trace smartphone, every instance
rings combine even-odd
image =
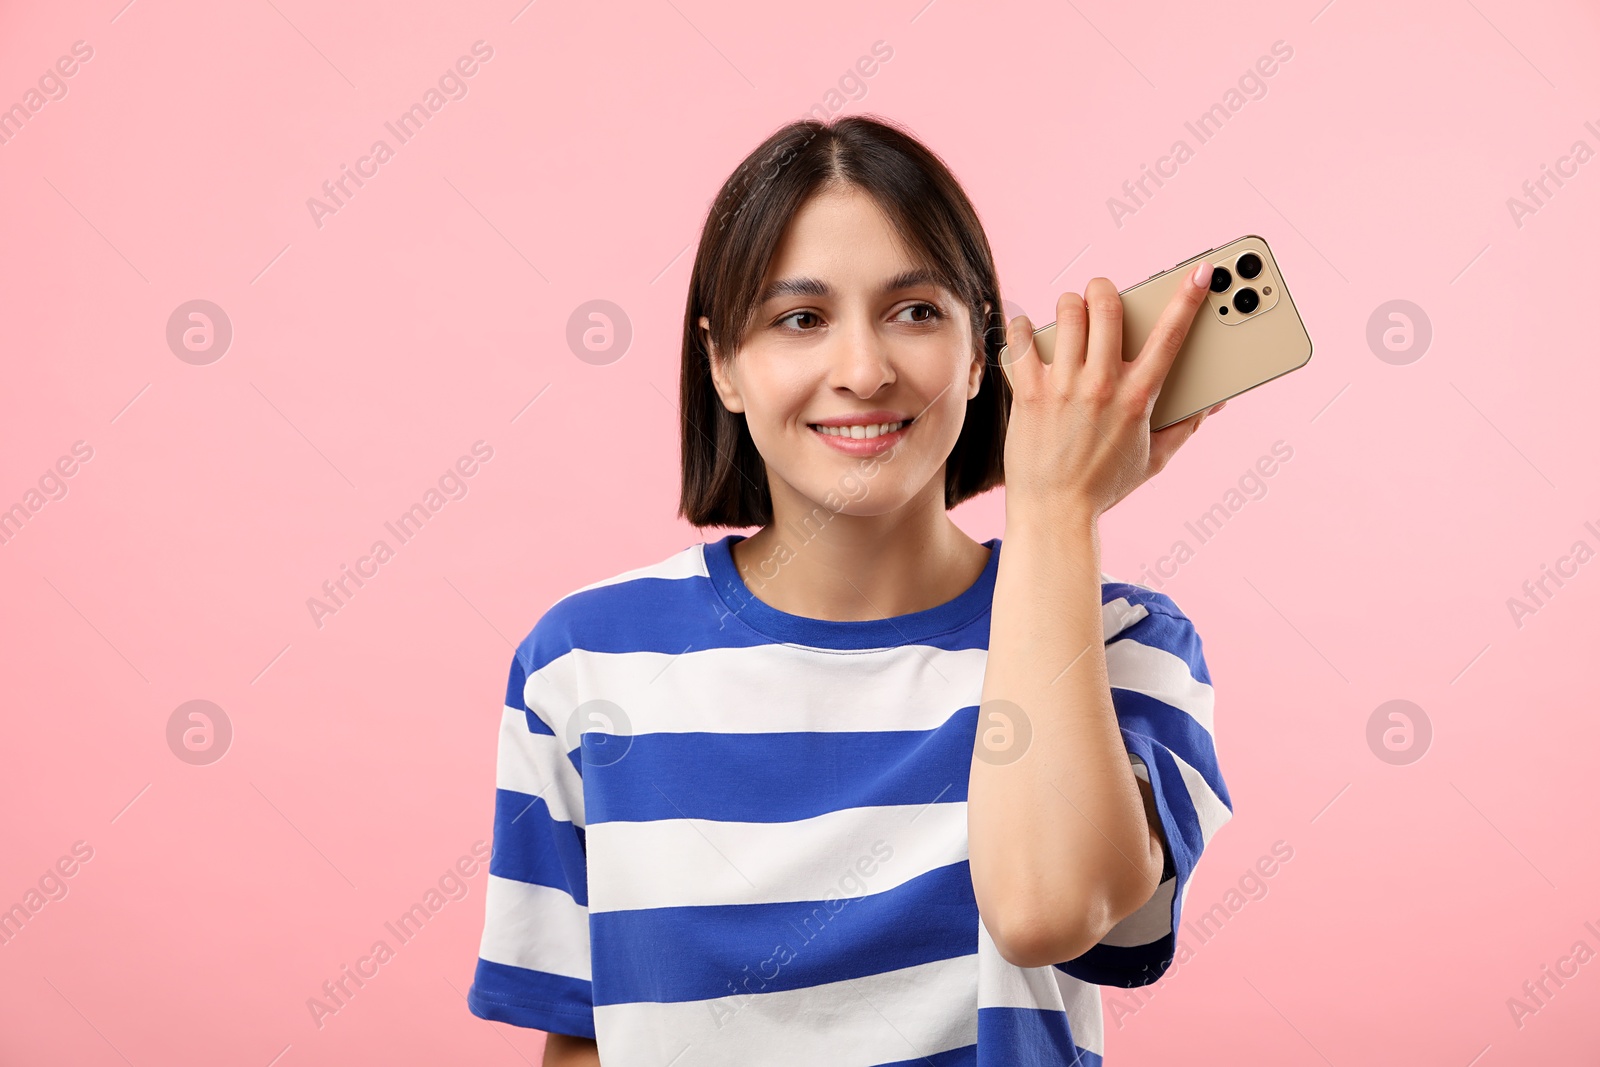
[[[1206,250],[1121,292],[1123,307],[1122,357],[1126,361],[1136,358],[1176,290],[1197,262],[1208,258],[1215,266],[1206,303],[1198,311],[1165,380],[1152,411],[1151,431],[1159,430],[1307,364],[1312,354],[1312,341],[1290,295],[1276,260],[1263,237],[1249,234],[1217,248]],[[1044,364],[1052,363],[1056,323],[1034,330],[1034,344]],[[1009,344],[1000,352],[1000,362],[1010,380]]]

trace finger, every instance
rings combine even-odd
[[[1052,365],[1062,365],[1069,371],[1075,373],[1083,365],[1086,349],[1088,325],[1087,310],[1083,297],[1075,292],[1062,293],[1058,299],[1056,311],[1057,315]]]
[[[1044,369],[1034,345],[1033,327],[1026,315],[1018,315],[1008,324],[1006,332],[1006,347],[1001,356],[1003,370],[1014,383],[1039,374]]]
[[[1183,344],[1197,311],[1206,299],[1213,270],[1212,264],[1202,260],[1195,268],[1185,274],[1134,363],[1133,373],[1141,383],[1153,390],[1158,390]]]
[[[1122,374],[1122,342],[1123,302],[1112,282],[1104,277],[1095,277],[1089,282],[1085,290],[1085,300],[1088,306],[1088,331],[1085,370],[1103,380],[1117,382]]]

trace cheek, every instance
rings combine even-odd
[[[917,383],[918,394],[927,398],[934,405],[925,412],[931,422],[958,426],[964,420],[971,380],[970,364],[945,363],[938,377],[931,375]]]
[[[790,426],[799,425],[803,428],[802,418],[817,406],[810,401],[815,394],[814,384],[808,378],[793,370],[786,372],[782,367],[763,368],[763,374],[747,378],[745,392],[748,401],[747,408],[755,414],[755,418],[775,432]]]
[[[802,421],[808,410],[805,393],[797,390],[796,383],[770,376],[754,380],[747,379],[743,384],[742,394],[745,399],[745,418],[752,439],[759,450],[771,458],[793,449],[795,432],[810,432]]]

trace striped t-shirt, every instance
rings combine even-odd
[[[1112,700],[1135,773],[1151,783],[1170,854],[1170,872],[1149,902],[1076,960],[1023,969],[1004,961],[980,921],[969,875],[966,806],[1001,540],[996,537],[980,580],[954,599],[928,610],[874,621],[823,621],[782,612],[752,595],[729,550],[743,535],[732,534],[572,592],[549,609],[514,653],[501,726],[484,934],[468,1003],[477,1017],[595,1039],[605,1067],[982,1065],[1102,1064],[1104,1030],[1098,985],[1137,986],[1156,981],[1173,961],[1181,907],[1201,850],[1232,812],[1212,740],[1213,691],[1196,629],[1168,596],[1102,576],[1102,613]]]

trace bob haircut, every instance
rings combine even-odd
[[[875,117],[847,116],[828,125],[812,118],[781,127],[741,162],[719,191],[703,228],[688,290],[683,331],[680,391],[682,479],[679,515],[698,527],[763,527],[772,521],[772,501],[763,460],[750,435],[743,414],[728,412],[715,389],[699,317],[705,315],[720,359],[733,359],[756,313],[755,299],[789,221],[813,195],[837,186],[856,186],[871,196],[920,267],[928,270],[969,309],[974,348],[983,352],[985,367],[978,394],[968,402],[963,428],[946,463],[945,508],[1004,484],[1003,451],[1012,394],[997,357],[1005,341],[1005,317],[991,250],[974,208],[944,162],[901,127]]]

